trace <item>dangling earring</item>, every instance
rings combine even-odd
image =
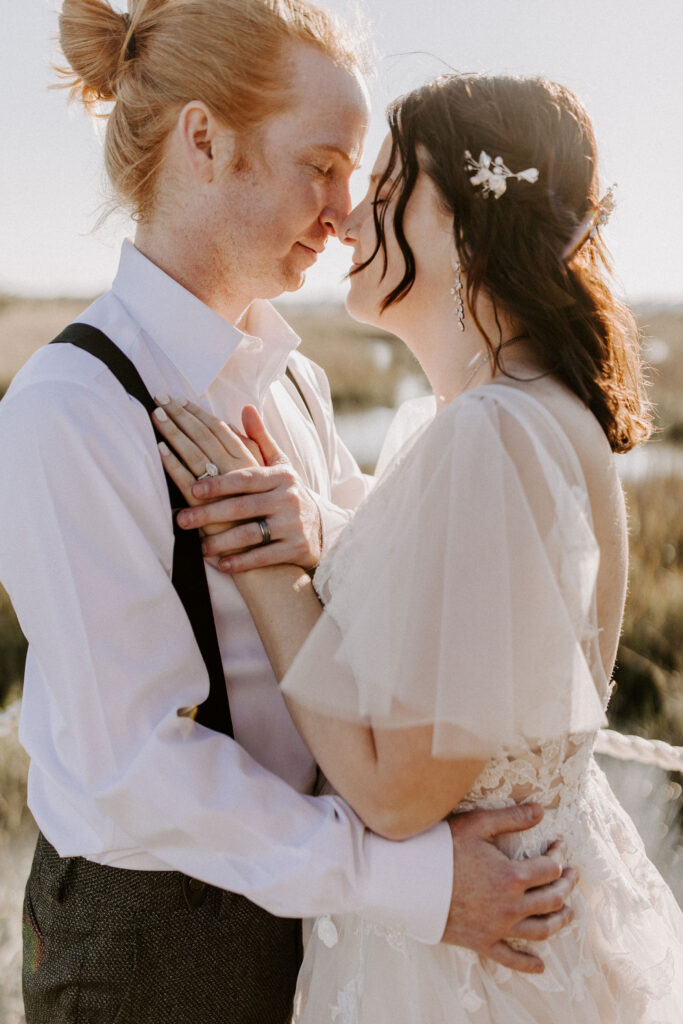
[[[454,305],[454,311],[458,320],[458,331],[465,331],[464,312],[462,293],[461,265],[457,253],[452,260],[452,265],[455,276],[454,284],[450,289],[450,293],[453,297]]]

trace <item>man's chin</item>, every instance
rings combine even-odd
[[[302,288],[306,280],[306,275],[305,271],[299,270],[289,270],[285,277],[282,286],[282,292],[296,292]]]

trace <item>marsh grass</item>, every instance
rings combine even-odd
[[[629,594],[627,598],[621,644],[615,675],[617,686],[610,709],[611,719],[624,731],[636,731],[649,737],[658,737],[676,745],[683,745],[683,478],[651,476],[625,486],[629,516],[630,548]]]

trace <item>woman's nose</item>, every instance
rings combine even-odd
[[[356,245],[359,235],[359,212],[361,204],[358,204],[348,215],[340,225],[339,238],[342,243],[348,245]]]

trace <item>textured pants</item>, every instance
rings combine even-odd
[[[219,890],[177,872],[144,872],[101,866],[79,857],[62,859],[41,834],[25,893],[23,989],[27,1024],[286,1024],[290,1018],[296,979],[302,956],[300,922],[274,917],[241,896]]]

